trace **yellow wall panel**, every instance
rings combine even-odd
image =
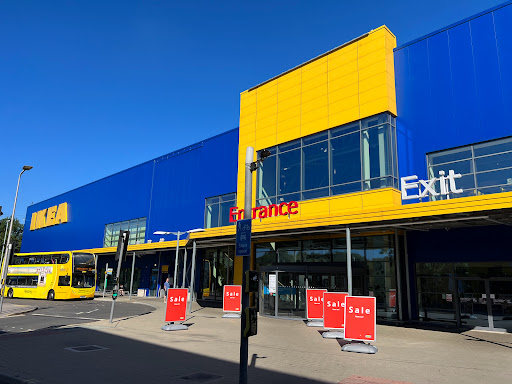
[[[298,108],[300,112],[301,96],[299,93],[299,95],[291,98],[289,98],[283,101],[281,101],[277,104],[278,110],[278,114],[280,114],[293,108],[293,109],[297,109]]]
[[[257,106],[257,113],[258,117],[263,113],[265,113],[265,110],[272,109],[275,111],[272,113],[276,113],[277,107],[277,92],[276,94],[270,97],[260,100],[258,97]],[[270,112],[266,112],[267,114]]]
[[[302,92],[302,86],[300,82],[299,84],[281,91],[281,89],[279,92],[277,96],[277,102],[279,103],[288,99],[293,98],[300,97]]]
[[[278,89],[279,93],[283,91],[301,84],[302,80],[301,75],[301,70],[299,69],[283,76],[277,79]]]
[[[382,73],[385,73],[387,69],[387,60],[383,61],[381,61],[377,62],[359,70],[359,80],[361,81],[372,77]]]
[[[314,110],[327,106],[328,102],[328,97],[326,92],[324,95],[311,100],[307,102],[303,102],[302,105],[301,110],[303,115]]]
[[[260,101],[276,95],[277,93],[277,83],[276,81],[272,81],[263,85],[255,90],[257,93],[257,102],[259,103]]]
[[[357,60],[357,49],[355,44],[353,44],[351,50],[346,50],[342,49],[333,53],[328,56],[328,67],[329,71],[330,71],[338,67],[349,63]]]
[[[306,113],[303,112],[301,115],[301,124],[303,125],[310,122],[320,119],[326,118],[328,115],[328,107],[329,106],[325,105],[321,107]]]
[[[328,88],[328,92],[332,92],[350,85],[357,84],[359,80],[358,72],[354,72],[347,75],[340,77],[331,80],[329,76]]]
[[[328,93],[329,101],[330,105],[344,99],[346,99],[350,97],[357,96],[359,92],[359,85],[358,83],[354,83],[343,88]],[[358,100],[358,98],[355,99]]]
[[[256,103],[253,103],[241,109],[240,115],[243,116],[253,114],[255,114],[257,109]]]
[[[313,62],[302,67],[302,81],[303,83],[316,77],[322,74],[327,73],[327,58],[325,56]]]
[[[358,58],[358,65],[360,70],[374,64],[378,62],[384,62],[386,59],[386,54],[385,50],[379,50],[370,55],[366,55]]]
[[[304,123],[304,121],[301,125],[301,137],[307,136],[316,133],[320,132],[324,130],[328,129],[328,118],[326,115],[326,117],[314,119],[314,120],[308,123]]]
[[[387,89],[388,80],[388,76],[386,72],[382,72],[374,76],[360,81],[359,82],[359,91],[361,94],[384,87]],[[363,101],[361,98],[361,104],[366,102],[370,100]]]
[[[285,133],[285,135],[280,135],[284,132],[286,132],[289,130],[295,130],[295,132],[300,133],[301,118],[300,114],[293,117],[283,121],[278,121],[277,129],[277,133],[278,141],[280,144],[288,140],[283,141],[281,140],[285,137],[289,136],[289,133]]]
[[[362,210],[362,198],[360,193],[355,194],[351,194],[335,196],[330,199],[330,214],[338,214],[342,212],[358,210]]]
[[[282,122],[286,121],[292,118],[300,117],[301,113],[301,105],[297,105],[296,107],[290,108],[286,110],[279,112],[277,116],[277,121],[278,125]]]
[[[321,84],[315,88],[311,89],[303,89],[303,91],[301,97],[301,103],[304,104],[319,97],[326,95],[328,91],[327,81],[326,81]]]
[[[340,112],[329,114],[329,120],[328,127],[335,127],[341,125],[360,119],[360,115],[359,106],[352,108],[340,111]]]
[[[259,136],[256,140],[255,149],[259,150],[264,148],[268,148],[276,145],[277,144],[276,140],[276,136],[275,134],[270,136],[259,138]]]
[[[275,126],[277,122],[277,112],[276,114],[263,118],[257,119],[256,126],[256,130],[258,134],[262,129],[265,129],[270,126],[274,125],[273,129],[275,130],[276,128]]]
[[[254,124],[256,120],[256,113],[252,113],[250,114],[245,115],[241,114],[240,117],[240,126],[252,124]]]
[[[250,146],[250,144],[254,142],[256,137],[255,132],[253,132],[245,135],[241,135],[239,138],[239,144],[240,146],[244,145],[245,147]]]
[[[329,70],[328,76],[329,80],[333,80],[334,79],[352,74],[357,74],[358,70],[358,61],[356,60],[340,66]]]
[[[292,129],[284,130],[279,130],[277,133],[277,142],[280,143],[284,143],[298,138],[301,136],[300,125],[298,127],[294,125]]]
[[[299,214],[301,218],[311,216],[321,216],[329,214],[329,199],[318,199],[316,200],[304,201],[299,203]]]
[[[376,39],[366,43],[364,39],[358,42],[358,58],[360,58],[364,56],[372,54],[385,48],[385,36],[383,36]]]
[[[247,107],[256,103],[256,94],[255,90],[250,92],[246,91],[241,93],[241,98],[240,105],[241,109],[247,108]]]
[[[386,110],[388,109],[388,99],[389,98],[385,97],[380,99],[372,101],[368,103],[360,105],[360,118],[368,117]]]
[[[303,80],[302,85],[301,83],[302,91],[303,96],[304,94],[305,93],[311,91],[320,87],[327,84],[328,76],[327,77],[327,72],[306,81]]]
[[[354,95],[341,99],[330,97],[329,101],[329,114],[335,114],[345,110],[359,106],[359,94],[354,94]]]
[[[388,89],[386,84],[384,82],[384,84],[380,86],[372,87],[368,90],[364,92],[360,92],[359,95],[359,101],[361,105],[363,105],[376,100],[387,97],[387,93]]]

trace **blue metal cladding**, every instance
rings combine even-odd
[[[398,48],[394,52],[397,107],[397,131],[399,171],[401,177],[414,174],[426,179],[426,153],[512,135],[512,125],[507,118],[512,102],[512,2],[502,5]]]
[[[155,230],[172,231],[182,231],[203,227],[205,198],[217,195],[236,191],[238,139],[238,129],[234,129],[191,146],[134,167],[33,205],[28,208],[26,217],[21,252],[35,252],[84,249],[102,247],[105,224],[138,218],[147,217],[146,240],[158,241],[161,236],[151,235]],[[32,213],[67,201],[69,208],[69,222],[54,226],[31,231],[30,224]],[[173,240],[175,236],[165,236],[166,240]]]

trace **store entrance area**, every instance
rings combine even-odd
[[[420,263],[416,264],[417,279],[419,318],[424,321],[451,322],[460,326],[484,330],[512,332],[512,263],[492,263]]]

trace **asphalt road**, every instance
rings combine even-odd
[[[74,324],[80,324],[102,320],[110,318],[111,305],[111,301],[96,300],[78,301],[54,301],[23,299],[8,299],[4,302],[15,304],[37,306],[37,310],[23,315],[0,318],[0,336],[14,333],[25,332]],[[118,319],[147,313],[153,310],[151,306],[134,302],[125,302],[117,301],[115,305],[114,318]]]

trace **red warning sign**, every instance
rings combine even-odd
[[[375,341],[376,337],[376,297],[351,296],[347,296],[345,300],[345,328],[344,337],[345,339],[365,341]]]
[[[166,310],[165,321],[169,322],[173,322],[184,321],[186,317],[187,305],[187,301],[188,289],[178,288],[169,288],[167,292],[167,301]]]
[[[324,292],[323,297],[323,305],[324,328],[335,329],[343,329],[345,326],[344,309],[345,303],[345,299],[348,295],[348,293],[334,292]]]
[[[307,319],[323,319],[323,294],[328,291],[325,289],[306,289],[307,303]]]
[[[241,312],[241,306],[242,286],[238,285],[224,285],[223,290],[223,312]]]

